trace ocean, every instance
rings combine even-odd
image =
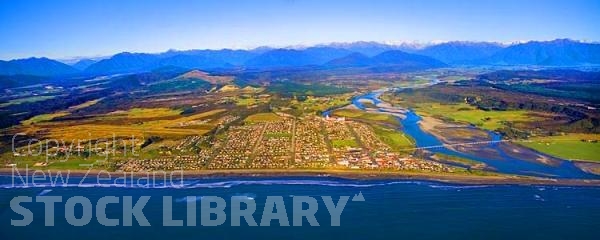
[[[600,232],[600,187],[569,187],[502,185],[460,185],[425,181],[353,180],[328,177],[242,177],[185,179],[182,186],[165,186],[139,187],[133,185],[100,187],[92,177],[80,185],[56,186],[12,185],[12,177],[0,177],[0,239],[63,239],[67,238],[90,239],[181,239],[185,238],[205,239],[510,239],[598,239]],[[123,226],[107,227],[99,224],[93,211],[94,218],[85,226],[71,226],[65,219],[65,200],[74,196],[84,196],[94,204],[104,196],[131,196],[134,203],[142,196],[151,196],[142,212],[152,226],[142,227],[134,220],[131,227]],[[315,215],[320,226],[310,226],[307,220],[303,219],[303,226],[279,226],[278,220],[273,220],[270,227],[248,226],[242,217],[241,226],[233,227],[230,222],[230,199],[235,196],[252,199],[257,203],[253,218],[260,223],[267,196],[282,196],[289,222],[293,222],[293,196],[312,196],[318,201],[318,210]],[[163,227],[163,196],[172,196],[173,219],[186,220],[187,196],[197,196],[191,201],[199,201],[207,196],[217,196],[226,200],[227,206],[224,210],[227,216],[224,224],[216,227],[200,226],[200,217],[196,218],[199,226]],[[16,196],[62,196],[64,202],[55,204],[54,226],[44,226],[44,204],[40,202],[20,203],[34,214],[30,225],[22,227],[11,226],[11,221],[24,218],[10,208],[10,201]],[[363,196],[364,201],[348,201],[340,217],[340,226],[331,226],[331,217],[321,196],[331,196],[335,204],[341,196],[348,196],[352,199],[359,194]],[[105,213],[108,218],[122,219],[123,204],[107,204]],[[79,218],[84,212],[81,205],[75,205],[75,216]],[[77,183],[79,179],[73,177],[69,182]]]

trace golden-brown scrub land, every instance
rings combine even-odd
[[[33,124],[26,124],[17,128],[19,132],[23,132],[29,135],[46,137],[46,138],[70,140],[73,139],[89,139],[117,137],[131,137],[132,135],[140,138],[146,135],[176,136],[197,135],[201,135],[211,130],[215,126],[209,121],[201,122],[208,117],[226,111],[223,109],[217,109],[188,116],[180,116],[181,110],[177,110],[162,108],[136,108],[125,111],[118,111],[107,114],[86,119],[59,121],[40,122]],[[194,128],[183,128],[191,125],[197,126]]]

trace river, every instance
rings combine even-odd
[[[139,179],[126,178],[121,182],[122,186],[98,186],[99,179],[92,176],[85,178],[71,176],[66,186],[37,185],[30,182],[26,184],[10,176],[0,176],[0,239],[69,239],[74,238],[97,239],[317,239],[516,239],[597,239],[600,229],[600,187],[576,187],[497,185],[462,185],[427,181],[393,180],[354,180],[329,177],[239,177],[185,178],[180,186],[161,185],[160,180],[152,187],[138,187]],[[281,196],[287,209],[288,220],[292,220],[292,200],[294,196],[310,196],[317,199],[318,209],[315,216],[321,227],[309,227],[305,218],[302,227],[283,227],[275,220],[272,227],[250,227],[243,218],[239,227],[231,227],[230,204],[223,211],[227,214],[225,224],[215,227],[193,226],[175,227],[162,227],[164,216],[163,196],[172,196],[172,218],[187,221],[187,207],[191,199],[200,202],[204,196],[218,196],[226,200],[241,197],[254,200],[257,208],[252,218],[259,223],[268,196]],[[142,228],[135,220],[132,226],[105,227],[93,218],[86,226],[74,227],[66,221],[66,200],[76,196],[82,196],[90,200],[93,205],[106,196],[131,197],[134,202],[143,197],[151,197],[141,210],[151,226]],[[38,201],[20,204],[32,212],[33,222],[27,227],[11,227],[11,220],[24,219],[9,206],[10,201],[18,196],[26,196],[34,199],[38,196],[62,196],[62,203],[55,203],[54,227],[45,226],[46,205]],[[408,111],[402,120],[403,130],[417,141],[417,146],[428,146],[442,143],[438,139],[422,130],[418,124],[420,117],[412,111]],[[349,201],[340,217],[340,227],[331,227],[329,214],[321,196],[331,196],[335,203],[343,196],[352,196],[360,193],[364,198],[364,202]],[[519,170],[556,171],[562,176],[575,176],[575,170],[562,165],[555,170],[542,166],[533,166],[514,159],[514,166],[508,167],[483,159],[479,159],[495,165],[501,171]],[[119,219],[125,215],[121,204],[112,203],[105,205],[106,218]],[[358,100],[362,97],[372,98],[377,103],[377,93],[372,93],[354,98],[353,103],[364,108]],[[82,205],[75,205],[73,214],[79,219],[84,211]],[[463,154],[444,148],[434,150],[454,154]]]
[[[583,179],[599,179],[600,176],[588,173],[583,171],[574,165],[571,161],[563,160],[559,160],[559,164],[556,166],[547,165],[542,163],[525,159],[519,159],[511,156],[505,152],[506,150],[500,147],[500,143],[491,143],[478,146],[495,151],[501,157],[489,158],[483,156],[479,156],[472,153],[460,152],[446,147],[442,141],[432,134],[427,132],[422,129],[419,123],[422,118],[413,110],[387,104],[385,108],[380,107],[383,101],[378,97],[388,89],[382,89],[357,96],[352,99],[351,104],[363,111],[367,109],[362,102],[366,100],[373,102],[377,106],[376,111],[383,113],[395,114],[402,126],[399,130],[410,136],[415,142],[417,148],[425,148],[429,151],[435,153],[441,153],[468,159],[484,163],[501,173],[525,175],[530,176],[562,178]],[[492,131],[487,131],[489,136],[489,141],[498,141],[502,139],[501,135]],[[397,112],[405,112],[404,117],[397,116]],[[535,154],[547,157],[549,156],[530,150]],[[323,113],[324,116],[329,114],[333,109]]]

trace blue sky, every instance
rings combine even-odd
[[[55,58],[108,55],[123,51],[144,52],[160,52],[168,49],[239,48],[250,48],[264,45],[281,46],[335,42],[370,41],[392,41],[423,42],[457,40],[509,42],[527,40],[548,40],[558,38],[568,38],[590,41],[600,41],[600,1],[596,0],[420,0],[368,0],[364,1],[346,0],[333,1],[291,0],[256,0],[252,1],[216,0],[193,1],[189,0],[60,0],[47,1],[14,0],[0,0],[0,59],[9,59],[33,56],[43,56]]]

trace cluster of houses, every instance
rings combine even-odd
[[[325,137],[322,132],[323,130],[321,121],[322,121],[320,117],[310,116],[299,120],[296,124],[295,133],[294,166],[301,168],[322,168],[331,166],[329,150],[325,141]]]
[[[204,158],[200,155],[180,155],[182,156],[166,157],[161,157],[150,159],[131,159],[127,161],[123,162],[117,163],[117,168],[125,172],[142,172],[163,171],[186,170],[199,170],[203,169],[206,163]]]
[[[283,120],[239,126],[231,126],[223,137],[215,139],[211,147],[197,147],[193,155],[184,155],[137,161],[131,160],[119,166],[120,170],[129,171],[173,170],[226,169],[248,169],[319,168],[378,169],[409,170],[439,172],[451,172],[452,168],[436,162],[406,157],[393,150],[377,135],[372,127],[363,123],[343,119],[312,116],[296,119],[283,115]],[[196,145],[207,137],[200,137],[184,138],[176,148],[181,151]]]
[[[253,124],[255,125],[231,126],[227,131],[225,139],[221,139],[213,145],[214,150],[216,151],[208,167],[211,169],[232,169],[247,168],[248,161],[255,148],[256,142],[260,139],[264,126],[260,124]]]
[[[256,147],[255,155],[252,159],[251,167],[260,169],[271,168],[287,168],[291,159],[292,144],[294,129],[294,120],[289,118],[282,121],[264,123],[264,131],[261,138]]]

